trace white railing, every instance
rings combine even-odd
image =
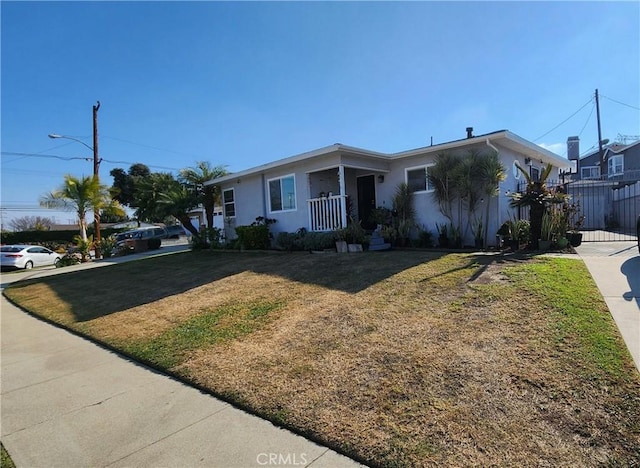
[[[343,221],[345,218],[343,215],[343,210],[346,206],[346,196],[340,195],[324,197],[307,200],[309,216],[309,225],[310,231],[331,231],[343,228]]]

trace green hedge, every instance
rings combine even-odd
[[[253,225],[251,226],[239,226],[235,228],[237,236],[237,241],[240,247],[247,250],[255,250],[270,249],[270,235],[268,225]]]

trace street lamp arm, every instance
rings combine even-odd
[[[80,140],[76,138],[68,136],[56,134],[52,133],[47,136],[52,139],[57,139],[59,138],[72,140],[77,142],[83,145],[92,151],[94,151],[93,147],[92,147]]]

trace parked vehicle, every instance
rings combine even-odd
[[[46,248],[41,246],[31,245],[5,245],[0,248],[1,269],[9,268],[22,269],[30,269],[36,267],[51,265],[56,265],[63,256]]]
[[[146,240],[154,238],[160,239],[164,239],[169,236],[167,232],[164,228],[156,226],[157,227],[150,227],[140,228],[133,230],[118,234],[116,237],[116,246],[118,247],[126,244],[127,240]]]
[[[183,236],[187,234],[182,226],[183,225],[171,225],[166,227],[167,233],[168,238],[179,238],[179,236]]]

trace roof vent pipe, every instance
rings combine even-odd
[[[467,138],[472,138],[473,136],[473,127],[467,127],[466,130],[467,134]]]

